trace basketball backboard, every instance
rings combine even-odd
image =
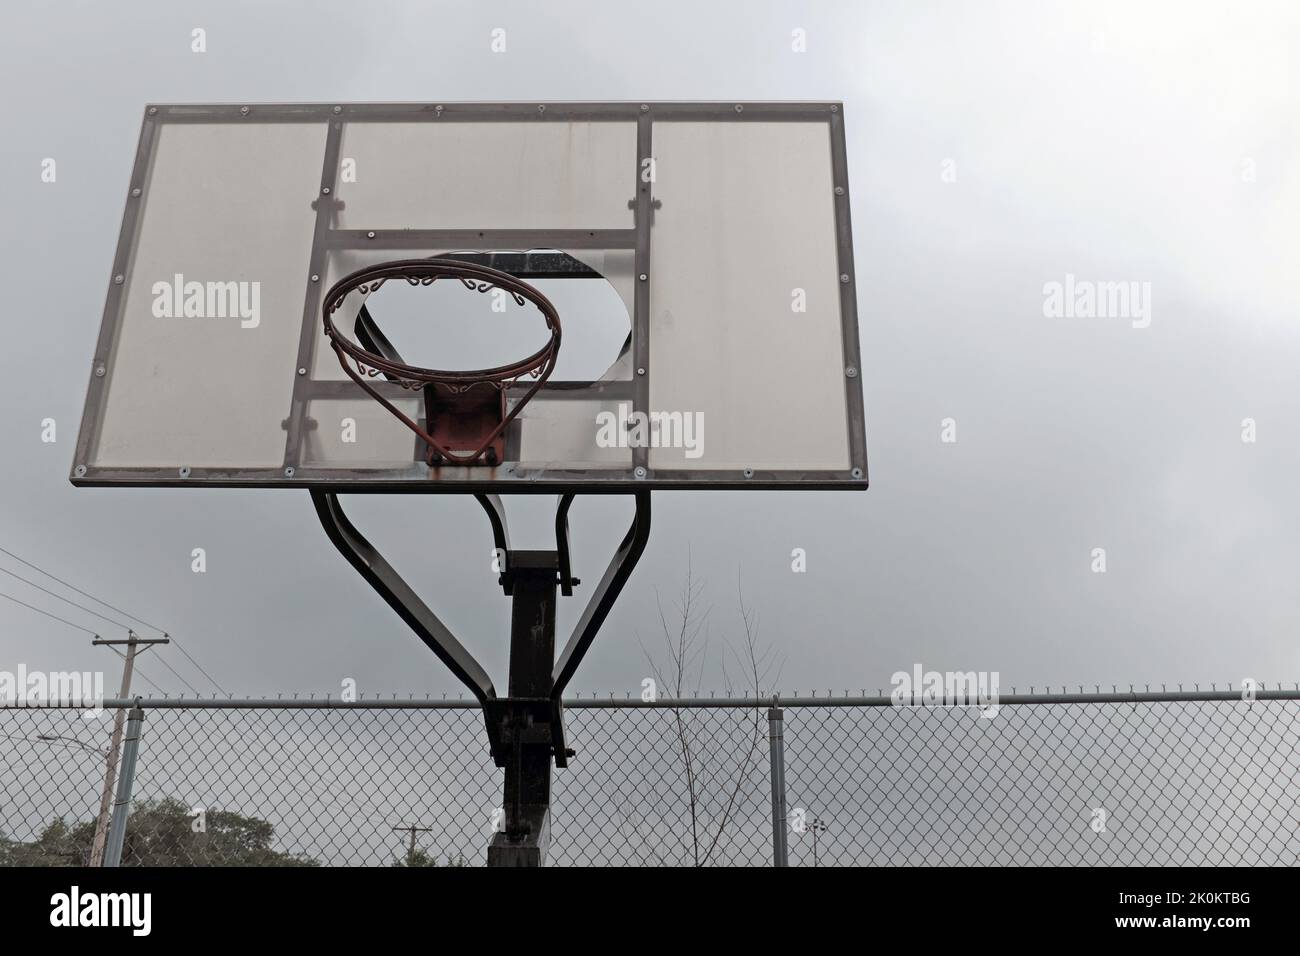
[[[144,118],[71,478],[78,485],[305,487],[342,491],[497,492],[626,491],[663,488],[865,488],[866,462],[843,114],[838,103],[632,103],[150,106]],[[430,464],[425,441],[353,380],[323,329],[327,292],[345,276],[395,259],[483,264],[529,282],[554,302],[565,332],[553,371],[503,431],[502,453],[491,462]],[[420,366],[476,368],[522,359],[546,340],[547,328],[533,305],[497,287],[454,280],[396,283],[345,296],[332,314],[340,331]],[[367,384],[422,429],[432,414],[420,392],[362,367]],[[503,386],[510,410],[535,383],[526,377]]]

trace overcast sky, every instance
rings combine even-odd
[[[1300,210],[1300,14],[1287,3],[1020,3],[464,3],[9,3],[0,44],[8,131],[0,144],[7,337],[0,355],[1,546],[173,633],[225,690],[238,694],[337,693],[348,676],[366,693],[455,693],[455,681],[327,543],[305,491],[74,489],[67,479],[144,104],[151,102],[842,99],[847,126],[871,488],[867,493],[658,493],[649,550],[572,686],[576,691],[638,692],[647,668],[641,645],[657,653],[656,595],[669,602],[684,582],[688,555],[709,602],[714,653],[703,687],[722,687],[716,658],[740,633],[735,594],[741,580],[765,642],[783,659],[781,690],[887,688],[893,671],[926,668],[1000,671],[1003,686],[1296,680],[1300,437],[1297,214]],[[485,517],[469,499],[401,496],[351,499],[353,518],[504,684],[509,609],[484,561],[491,544]],[[117,660],[74,629],[0,600],[0,669],[106,669],[116,684]],[[580,592],[560,605],[563,641],[631,517],[627,501],[579,498],[571,515]],[[1146,314],[1090,318],[1047,315],[1045,285],[1076,281],[1134,283],[1150,292]],[[549,547],[553,503],[538,496],[508,503],[515,546]],[[116,630],[0,574],[0,591],[114,635]],[[214,689],[175,649],[161,655],[201,691]],[[169,693],[185,686],[148,656],[140,668]],[[191,549],[206,549],[207,573],[191,573]],[[507,30],[508,52],[491,53],[492,29]],[[807,573],[791,572],[791,549],[806,549]],[[193,28],[206,29],[207,53],[191,53]],[[57,183],[41,182],[43,159],[57,159]],[[57,442],[40,441],[44,418],[57,420]],[[793,31],[806,30],[806,53],[792,50]],[[943,442],[943,420],[954,420],[957,442]],[[0,567],[31,573],[0,554]]]

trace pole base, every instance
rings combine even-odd
[[[550,815],[548,807],[532,805],[523,808],[523,817],[528,822],[530,829],[528,834],[514,839],[507,833],[496,833],[488,846],[488,867],[539,867],[544,866],[550,838]]]

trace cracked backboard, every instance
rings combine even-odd
[[[468,104],[155,106],[146,110],[73,467],[74,485],[309,487],[341,491],[601,492],[657,488],[864,488],[866,460],[842,106],[831,103]],[[322,329],[325,290],[351,272],[387,261],[433,257],[477,262],[522,278],[554,302],[565,329],[554,372],[508,427],[500,461],[431,465],[418,437],[348,377]],[[439,368],[479,368],[528,356],[547,332],[533,307],[493,288],[442,280],[429,287],[393,282],[364,299],[369,325],[354,302],[336,320],[351,333],[377,335],[408,363]],[[419,393],[380,376],[373,386],[423,427],[427,408]],[[529,388],[522,380],[504,388],[508,408]]]

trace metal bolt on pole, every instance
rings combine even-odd
[[[121,768],[118,783],[117,795],[112,815],[103,865],[107,867],[119,867],[124,843],[126,823],[129,813],[143,716],[143,712],[138,699],[128,716]]]
[[[778,867],[788,867],[788,859],[783,735],[783,710],[778,706],[779,700],[774,696],[768,712],[771,771],[773,847],[773,866]]]

